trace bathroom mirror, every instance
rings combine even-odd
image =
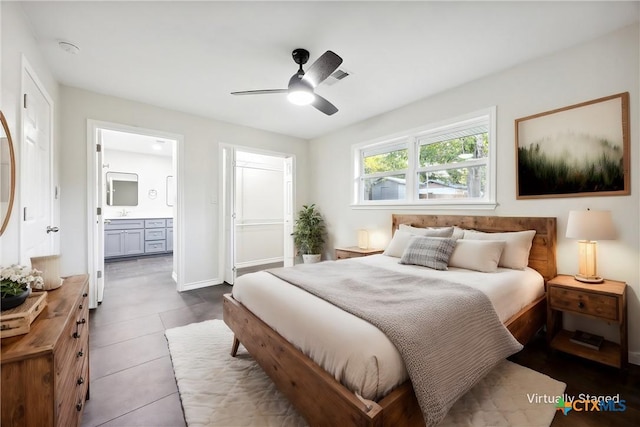
[[[112,206],[138,206],[138,175],[133,173],[115,172],[106,172],[107,196],[107,205]]]
[[[0,110],[0,120],[2,124],[2,128],[0,131],[0,235],[2,235],[8,225],[14,201],[16,180],[15,182],[15,156],[13,143],[8,124],[3,113]]]
[[[171,207],[174,206],[175,202],[175,181],[173,176],[167,176],[166,179],[166,204]]]

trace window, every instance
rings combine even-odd
[[[389,143],[385,144],[378,149],[368,149],[362,151],[363,183],[363,200],[404,200],[406,197],[406,176],[409,166],[408,150],[406,142],[402,142],[397,144]]]
[[[356,206],[397,205],[414,205],[418,206],[433,205],[495,205],[495,137],[495,108],[437,125],[412,130],[402,137],[354,146],[355,172],[354,201]]]

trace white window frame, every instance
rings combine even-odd
[[[496,197],[497,174],[496,170],[497,156],[496,129],[496,106],[488,108],[393,135],[353,145],[352,150],[353,178],[353,195],[351,207],[355,209],[385,209],[389,207],[407,209],[493,209],[497,206]],[[450,168],[461,168],[486,164],[487,172],[487,178],[484,198],[419,199],[417,174],[434,168],[430,166],[420,167],[418,158],[420,139],[425,137],[434,138],[438,135],[449,133],[457,127],[472,126],[484,118],[488,123],[489,155],[487,159],[475,159],[464,162],[460,162],[445,166],[441,165],[434,167],[439,170]],[[404,172],[406,179],[406,196],[404,200],[364,200],[364,179],[376,176],[396,175]],[[370,155],[376,152],[386,152],[403,145],[407,146],[409,162],[408,169],[376,174],[364,175],[363,166],[364,153]]]

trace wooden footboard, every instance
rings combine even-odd
[[[223,299],[223,317],[225,322],[235,334],[235,338],[239,340],[281,391],[306,420],[313,426],[375,426],[392,425],[383,423],[381,406],[372,402],[368,406],[337,381],[312,360],[302,353],[237,301],[228,293]]]

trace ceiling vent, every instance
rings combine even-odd
[[[323,83],[327,85],[333,85],[337,83],[350,75],[351,73],[343,69],[338,69],[328,77]]]

